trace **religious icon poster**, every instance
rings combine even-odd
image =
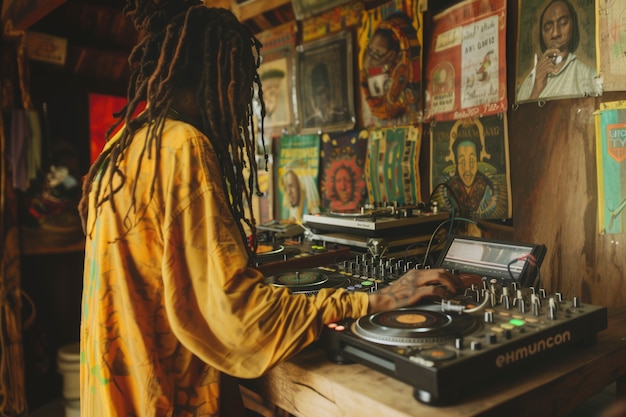
[[[322,134],[322,143],[320,185],[323,209],[335,213],[356,212],[367,203],[368,197],[364,169],[367,152],[368,130],[354,130],[349,132]]]
[[[421,88],[422,84],[421,74],[423,43],[423,17],[418,7],[419,0],[408,0],[403,2],[391,1],[363,13],[361,24],[358,31],[358,58],[361,105],[361,117],[365,127],[381,127],[409,125],[421,122],[422,98]]]
[[[509,155],[506,112],[498,115],[439,122],[431,124],[431,199],[438,202],[440,207],[462,217],[476,219],[503,219],[512,217]]]
[[[556,3],[549,0],[519,0],[519,13],[515,102],[517,103],[602,95],[602,80],[597,74],[595,2],[586,0],[562,0]]]
[[[600,233],[604,234],[623,233],[626,229],[626,101],[602,103],[600,109],[596,114],[596,146],[598,193],[598,212]]]
[[[506,48],[506,0],[466,0],[455,5],[434,16],[433,21],[432,40],[425,73],[426,81],[425,114],[426,120],[451,120],[497,114],[507,110]]]
[[[368,148],[365,169],[366,181],[369,198],[369,202],[376,205],[385,204],[409,205],[420,203],[421,191],[419,167],[419,159],[422,136],[421,125],[408,127],[375,129],[369,132]]]
[[[277,218],[274,220],[283,220],[301,224],[304,214],[316,214],[320,212],[320,197],[318,184],[320,151],[320,137],[316,134],[308,134],[304,135],[283,135],[278,142],[275,164],[275,182],[274,187]]]

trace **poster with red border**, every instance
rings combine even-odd
[[[451,120],[497,114],[507,110],[506,68],[506,2],[502,0],[468,0],[457,4],[434,16],[433,20],[432,41],[426,61],[425,82],[426,86],[425,101],[425,120]]]

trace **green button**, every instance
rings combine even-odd
[[[362,281],[361,284],[365,286],[369,286],[373,285],[373,282],[366,280],[364,281]]]
[[[525,323],[525,321],[520,319],[513,319],[509,321],[509,323],[515,326],[520,327],[518,326],[523,326]]]

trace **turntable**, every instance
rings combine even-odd
[[[443,405],[458,402],[463,396],[470,395],[472,389],[496,375],[517,367],[529,365],[538,359],[572,346],[595,341],[596,334],[607,327],[607,308],[583,303],[575,297],[571,300],[565,300],[560,293],[548,296],[542,291],[525,288],[494,289],[470,289],[466,295],[442,304],[428,304],[415,307],[368,315],[356,320],[345,320],[330,324],[323,334],[322,341],[330,360],[339,363],[358,362],[412,385],[414,389],[414,396],[418,401],[432,405]]]
[[[332,212],[316,214],[303,214],[304,225],[315,233],[334,232],[342,232],[372,237],[391,236],[401,230],[403,235],[416,234],[423,235],[430,234],[441,221],[449,219],[451,213],[445,212],[427,212],[419,209],[415,206],[409,206],[401,207],[389,206],[385,208],[371,209],[363,209],[351,212]]]

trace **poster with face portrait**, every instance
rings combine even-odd
[[[320,197],[318,183],[319,170],[320,138],[318,134],[308,134],[304,135],[283,135],[278,142],[275,163],[275,197],[277,220],[282,220],[301,224],[304,214],[316,214],[320,212]]]
[[[440,122],[431,125],[431,201],[437,201],[440,207],[462,217],[478,219],[501,219],[510,218],[512,214],[507,122],[506,112],[499,115]]]
[[[301,126],[300,133],[311,133],[321,131],[331,132],[349,129],[353,128],[355,123],[352,75],[352,32],[341,32],[337,34],[297,46],[296,61],[297,71],[297,102],[298,122]]]
[[[507,110],[506,70],[506,0],[466,0],[451,7],[433,17],[433,27],[430,47],[425,74],[426,81],[425,116],[427,120],[449,120],[497,114]]]
[[[378,127],[414,124],[421,121],[422,98],[421,91],[422,84],[421,75],[422,45],[422,13],[418,11],[418,0],[410,0],[402,2],[389,2],[363,13],[358,33],[358,55],[359,79],[363,125],[367,127]]]
[[[320,188],[322,199],[323,210],[335,213],[345,213],[358,212],[367,202],[368,195],[365,180],[364,169],[367,151],[368,130],[354,130],[349,132],[335,133],[326,133],[322,135],[321,171]]]
[[[277,127],[288,126],[293,124],[293,120],[292,107],[290,99],[291,83],[291,66],[289,57],[282,57],[271,61],[263,62],[259,69],[259,74],[261,82],[266,115],[264,122],[264,127],[270,130]]]
[[[262,32],[256,35],[257,39],[261,42],[261,64],[258,70],[262,88],[265,111],[265,116],[263,128],[264,133],[267,138],[277,137],[285,130],[290,131],[294,123],[292,96],[292,89],[293,67],[292,58],[295,47],[295,24],[289,23]],[[253,107],[258,129],[260,129],[261,112],[260,99],[257,94]]]
[[[375,205],[396,203],[399,205],[418,204],[421,200],[420,176],[418,163],[422,138],[421,125],[408,127],[375,129],[370,131],[365,169],[366,181],[370,203]]]
[[[516,85],[516,103],[601,95],[602,91],[602,81],[597,76],[597,70],[595,40],[595,4],[586,0],[520,0],[519,5],[519,25]]]

